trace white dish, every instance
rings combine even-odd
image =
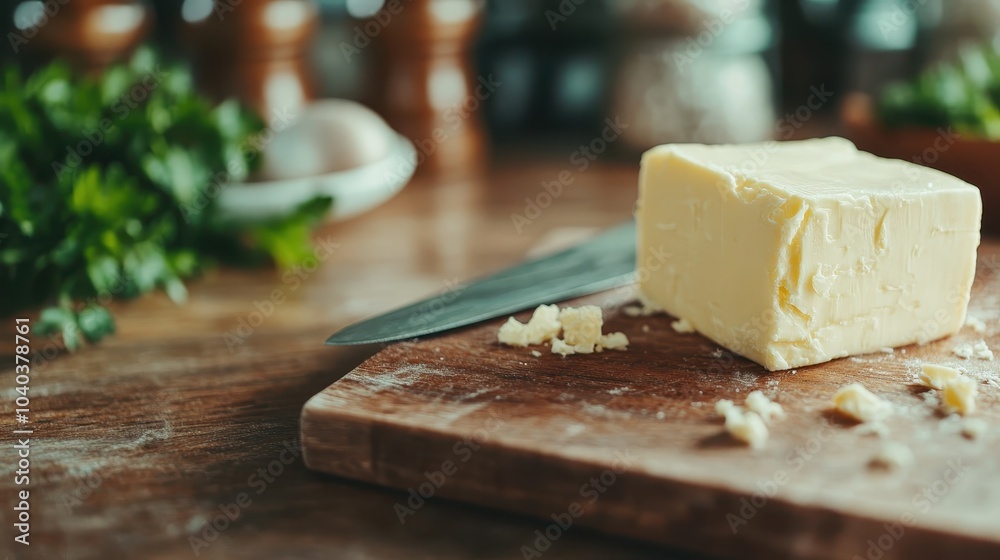
[[[220,214],[226,219],[247,220],[257,220],[280,217],[289,213],[297,207],[317,196],[329,196],[333,198],[333,204],[327,217],[328,221],[340,221],[368,211],[393,197],[409,182],[415,170],[417,157],[413,143],[399,135],[390,154],[381,161],[352,169],[317,176],[286,180],[233,184],[223,189],[218,202]]]

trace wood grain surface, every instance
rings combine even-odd
[[[605,332],[624,331],[632,342],[629,351],[564,357],[498,345],[495,334],[502,320],[439,337],[389,346],[309,401],[303,409],[302,428],[306,465],[313,469],[407,490],[409,497],[393,506],[402,523],[420,517],[423,498],[445,497],[536,516],[543,531],[521,543],[525,559],[544,553],[577,525],[721,557],[885,558],[1000,558],[1000,361],[964,360],[951,353],[956,344],[982,340],[1000,351],[1000,244],[991,241],[982,246],[970,314],[988,323],[985,336],[968,327],[956,336],[936,342],[773,374],[700,336],[674,332],[670,316],[628,317],[620,309],[635,296],[625,289],[583,299],[605,307]],[[924,361],[963,367],[979,382],[978,416],[989,426],[975,441],[962,436],[960,419],[941,414],[936,395],[915,383],[914,378]],[[753,451],[729,438],[713,406],[719,398],[738,401],[757,388],[783,405],[789,417],[773,424],[769,445]],[[894,405],[885,438],[863,432],[831,411],[831,396],[841,386],[857,380]],[[869,465],[887,441],[905,444],[915,456],[913,465],[890,470]]]
[[[566,157],[502,162],[487,174],[451,180],[419,179],[375,212],[317,231],[317,240],[339,244],[329,257],[287,276],[274,270],[217,270],[191,284],[189,302],[177,307],[160,294],[115,306],[119,333],[100,345],[67,356],[48,338],[32,337],[31,424],[31,546],[13,544],[14,471],[14,317],[0,321],[0,379],[0,424],[4,431],[0,462],[0,558],[35,560],[120,559],[416,559],[521,558],[518,546],[542,525],[533,519],[434,498],[402,526],[392,508],[406,493],[308,471],[299,456],[287,465],[286,443],[297,449],[300,411],[309,398],[368,358],[377,348],[338,349],[322,346],[326,337],[340,326],[444,290],[450,283],[510,266],[552,236],[614,225],[629,216],[634,201],[637,166],[604,164],[574,174],[572,187],[519,233],[509,216],[526,208],[524,199],[542,192],[541,183],[572,167]],[[687,558],[683,554],[579,529],[566,534],[545,558]],[[232,505],[243,492],[253,501],[231,522],[219,521],[220,505]],[[253,313],[275,294],[284,296],[260,323]],[[258,469],[280,470],[262,490]],[[205,539],[207,546],[193,550],[192,538]],[[242,322],[252,320],[255,326],[238,332]]]

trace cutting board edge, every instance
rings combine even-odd
[[[404,491],[410,490],[427,481],[423,469],[394,465],[392,474],[380,473],[375,440],[380,432],[401,432],[425,441],[439,439],[451,444],[455,435],[428,427],[402,425],[320,406],[336,388],[333,384],[308,400],[302,410],[301,433],[305,466],[311,470]],[[579,525],[604,533],[696,552],[735,558],[752,552],[821,559],[843,557],[844,549],[831,554],[829,545],[817,545],[808,551],[779,546],[787,529],[779,527],[773,535],[759,529],[742,535],[700,535],[697,547],[684,539],[691,534],[682,531],[673,536],[662,530],[663,525],[624,521],[621,517],[650,518],[661,512],[653,510],[636,510],[632,502],[612,503],[608,509],[617,511],[606,519],[584,514]],[[488,489],[472,480],[466,481],[459,476],[437,490],[434,497],[515,513],[551,522],[546,512],[560,513],[560,503],[566,504],[572,497],[550,500],[543,506],[526,504],[525,499],[533,494],[516,487],[505,487],[498,501],[495,485]],[[970,559],[991,558],[1000,550],[1000,539],[991,542],[980,535],[943,531],[917,524],[907,529],[907,549],[938,549]],[[670,478],[641,471],[628,475],[658,487],[667,486],[676,492],[702,494],[701,498],[709,502],[730,502],[730,508],[712,508],[716,513],[720,510],[736,511],[740,501],[749,497],[739,489]],[[770,497],[767,507],[760,510],[776,520],[793,518],[811,528],[828,526],[833,518],[844,522],[843,512],[836,508]],[[570,459],[556,453],[545,453],[539,450],[490,442],[482,448],[516,464],[525,459],[562,463],[567,468],[607,468],[599,462]],[[869,533],[876,537],[884,533],[887,519],[854,513],[845,520],[854,536],[839,534],[836,542],[864,543]],[[343,444],[330,444],[328,434],[340,432],[345,438]],[[881,559],[910,558],[907,552],[893,554],[891,549]],[[565,476],[559,473],[548,473],[547,478]]]

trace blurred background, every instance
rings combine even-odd
[[[152,43],[164,56],[189,64],[199,89],[217,99],[236,95],[262,114],[330,97],[355,100],[373,109],[425,153],[420,167],[449,171],[479,165],[493,152],[561,153],[601,134],[609,117],[628,124],[613,153],[628,153],[666,142],[744,142],[792,134],[799,138],[837,130],[838,109],[847,92],[878,93],[888,82],[909,78],[934,61],[951,56],[963,43],[991,41],[1000,27],[1000,0],[377,0],[5,0],[3,15],[12,49],[3,49],[4,65],[32,66],[60,57],[89,72],[98,72],[142,43]],[[435,131],[446,135],[459,141],[434,142]],[[807,120],[802,105],[812,106]]]

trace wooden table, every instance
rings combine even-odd
[[[31,437],[31,547],[12,543],[14,477],[2,477],[3,555],[18,559],[139,558],[521,558],[520,549],[545,522],[433,499],[402,526],[392,509],[406,494],[317,474],[305,470],[298,451],[298,422],[302,403],[373,353],[377,348],[330,348],[321,343],[336,327],[446,289],[457,281],[512,265],[554,232],[611,226],[629,217],[636,194],[637,164],[607,164],[577,172],[567,156],[552,163],[501,165],[478,178],[414,181],[401,195],[368,215],[324,228],[316,237],[331,249],[316,269],[291,272],[218,270],[192,284],[189,303],[176,307],[160,294],[117,307],[119,334],[101,345],[34,365],[30,395],[34,433]],[[686,556],[573,528],[546,553],[546,558],[678,558]],[[564,169],[573,182],[518,234],[510,214],[525,213],[525,196],[535,200],[542,191],[541,181],[555,181]],[[6,432],[2,465],[13,465],[13,371],[6,365],[0,407]],[[5,319],[3,353],[4,364],[13,364],[13,319]],[[33,336],[33,349],[51,354],[51,343]]]

